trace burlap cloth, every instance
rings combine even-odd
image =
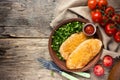
[[[77,18],[82,16],[83,17],[91,21],[92,22],[90,14],[90,10],[87,5],[87,1],[89,0],[59,0],[59,3],[56,8],[54,12],[55,14],[54,13],[54,18],[50,24],[51,27],[57,26],[56,25],[63,20],[73,18]],[[110,56],[114,57],[118,55],[120,55],[120,44],[115,42],[112,37],[108,37],[100,26],[97,27],[99,27],[102,34],[104,47],[103,52],[101,58],[102,59],[104,55],[112,55]],[[117,0],[114,2],[113,2],[114,0],[108,0],[109,5],[113,6],[116,10],[119,9],[120,5],[119,3],[120,1],[118,0]]]

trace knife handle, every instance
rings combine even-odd
[[[81,76],[86,78],[90,78],[90,74],[85,72],[73,72],[73,73]]]
[[[70,80],[80,80],[74,77],[75,76],[70,75],[67,73],[61,71],[61,75],[65,77]]]

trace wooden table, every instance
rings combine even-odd
[[[54,9],[59,2],[59,0],[0,0],[0,80],[67,80],[55,72],[53,76],[52,76],[50,71],[42,67],[40,63],[37,60],[37,58],[43,57],[48,60],[50,60],[51,59],[49,55],[48,48],[48,38],[50,34],[51,30],[50,26],[49,25],[50,21],[53,19],[53,15]],[[107,70],[105,74],[103,77],[97,77],[92,73],[92,69],[90,70],[91,74],[91,78],[89,79],[78,77],[81,80],[106,80],[108,75],[108,74]],[[116,0],[108,0],[112,3],[110,4],[116,7],[114,8],[119,8],[120,5],[113,4],[116,3],[114,2],[119,3],[120,1],[120,0],[114,1]]]

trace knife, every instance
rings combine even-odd
[[[63,76],[70,80],[79,80],[79,79],[63,71],[52,61],[48,61],[42,58],[39,58],[38,61],[41,62],[44,67],[50,70],[56,71],[57,72]],[[81,72],[72,72],[75,74],[79,75],[83,77],[90,78],[90,74],[89,73]]]

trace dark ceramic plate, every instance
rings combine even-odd
[[[79,22],[88,23],[89,21],[84,19],[78,18],[74,18],[66,20],[65,20],[60,23],[55,27],[54,28],[52,31],[51,36],[50,34],[48,46],[50,55],[52,59],[56,64],[58,66],[63,70],[67,71],[68,72],[75,72],[82,71],[86,71],[92,67],[97,63],[100,58],[102,51],[103,47],[102,46],[101,50],[98,55],[95,56],[94,59],[91,60],[84,68],[78,69],[68,69],[66,66],[66,62],[59,59],[57,55],[56,56],[56,52],[52,49],[51,45],[52,43],[52,36],[54,35],[55,31],[56,30],[63,25],[68,23],[78,21]],[[97,30],[94,36],[96,38],[100,39],[102,42],[102,37],[99,29],[97,27]]]

